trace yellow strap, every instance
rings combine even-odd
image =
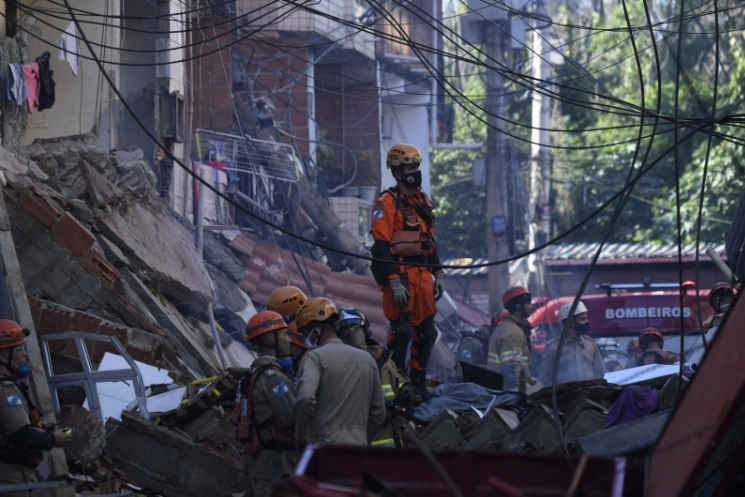
[[[214,376],[193,381],[191,384],[192,386],[196,386],[205,384],[210,383],[216,380],[217,379],[217,375]]]
[[[388,445],[395,446],[395,444],[394,439],[385,439],[383,440],[375,441],[371,442],[371,446],[375,446]]]

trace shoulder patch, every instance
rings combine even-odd
[[[380,210],[374,210],[372,215],[373,219],[378,219],[383,218],[384,214],[384,210],[382,209],[378,209]]]
[[[12,395],[7,397],[6,399],[7,401],[7,405],[10,407],[20,406],[22,405],[22,401],[21,396],[16,394],[17,395]]]
[[[272,389],[276,396],[279,397],[286,393],[289,389],[285,382],[281,382]]]
[[[472,357],[472,351],[468,349],[464,349],[461,354],[462,357],[471,359],[470,358]]]
[[[11,387],[9,386],[13,386],[16,384],[12,381],[8,381],[4,380],[0,383],[4,386],[6,386]]]

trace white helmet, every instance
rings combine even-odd
[[[570,301],[562,305],[560,309],[560,318],[562,322],[569,317],[569,314],[573,301]],[[574,314],[575,316],[583,313],[587,313],[588,311],[586,307],[582,301],[579,301]]]

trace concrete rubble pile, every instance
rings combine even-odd
[[[62,420],[75,430],[74,441],[67,453],[72,472],[78,474],[78,490],[96,493],[130,492],[137,488],[164,495],[229,495],[244,489],[242,469],[230,422],[236,380],[230,372],[250,367],[255,355],[241,343],[246,321],[255,311],[248,295],[237,286],[248,275],[231,250],[209,233],[205,233],[201,257],[195,247],[193,226],[175,213],[158,197],[155,176],[140,150],[105,150],[92,134],[41,141],[11,150],[0,148],[0,170],[5,202],[11,219],[11,230],[36,330],[48,346],[54,375],[81,371],[80,358],[71,340],[54,340],[52,335],[75,331],[115,337],[134,361],[168,372],[168,386],[148,385],[148,409],[159,393],[184,387],[184,394],[168,412],[151,412],[148,420],[141,417],[135,405],[121,413],[121,420],[110,418],[105,422],[86,410],[83,387],[68,387],[57,390]],[[110,353],[117,353],[109,343],[86,341],[87,352],[94,371]],[[219,343],[215,343],[207,314],[211,304],[217,322]],[[217,347],[224,349],[227,364],[222,364]]]
[[[676,374],[665,374],[629,384],[653,389],[656,397],[656,405],[648,415],[641,415],[636,419],[604,429],[607,414],[626,387],[610,383],[604,379],[563,384],[557,385],[558,418],[568,450],[572,453],[611,457],[647,450],[654,444],[679,397],[679,385],[683,392],[689,380]],[[475,409],[463,412],[444,410],[427,426],[417,426],[421,441],[430,448],[490,449],[547,453],[556,453],[561,451],[556,429],[551,387],[546,387],[526,397],[524,405],[515,407],[494,407],[483,413]]]

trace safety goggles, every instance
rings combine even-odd
[[[408,158],[404,161],[400,159],[393,158],[389,160],[390,166],[394,166],[394,167],[402,165],[411,164],[420,164],[424,161],[421,156],[418,155],[413,157]]]

